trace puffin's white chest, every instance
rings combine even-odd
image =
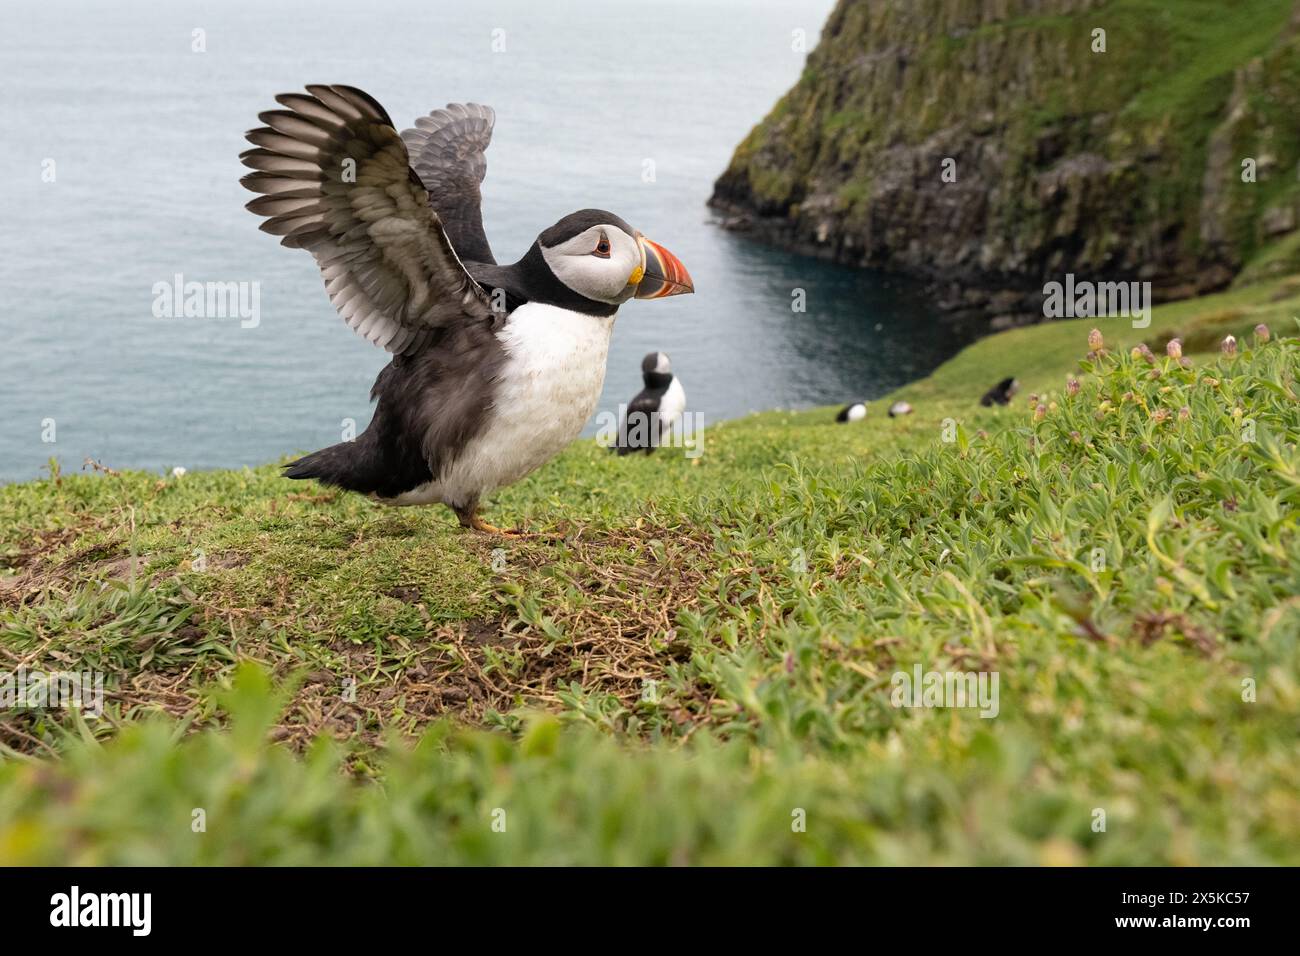
[[[543,463],[576,438],[596,408],[603,385],[614,318],[590,316],[554,307],[529,303],[514,311],[499,337],[508,356],[497,393],[492,424],[488,430],[497,441],[530,453],[536,459],[523,471],[522,475]]]
[[[681,430],[682,426],[681,420],[686,406],[686,399],[684,391],[679,379],[675,376],[661,399],[658,412],[662,435],[666,435],[675,428]]]
[[[602,389],[614,317],[593,317],[546,305],[527,303],[514,311],[498,336],[507,356],[496,391],[494,406],[481,432],[470,441],[441,479],[419,490],[420,501],[438,500],[460,506],[487,492],[519,480],[555,456],[578,436],[595,409]]]

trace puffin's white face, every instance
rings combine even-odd
[[[600,223],[553,247],[542,247],[542,253],[553,274],[567,287],[587,298],[607,304],[621,304],[633,296],[644,271],[641,246],[636,238],[617,226]]]
[[[661,352],[649,353],[643,360],[642,367],[643,374],[648,375],[652,374],[661,375],[671,374],[672,370],[668,354]]]

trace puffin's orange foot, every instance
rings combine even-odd
[[[509,529],[499,528],[477,518],[471,525],[473,529],[484,533],[508,538],[516,540],[526,540],[555,542],[564,540],[564,534],[557,532],[540,532],[528,531],[521,528]]]
[[[485,534],[521,540],[530,539],[559,540],[563,535],[541,532],[531,532],[521,529],[502,529],[487,522],[480,517],[476,507],[462,509],[455,509],[461,526]]]
[[[512,538],[524,538],[532,536],[519,529],[503,529],[486,522],[475,513],[470,519],[468,527],[482,533]]]

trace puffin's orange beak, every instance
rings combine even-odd
[[[650,299],[693,292],[693,283],[689,274],[678,258],[662,246],[642,236],[638,236],[638,242],[641,248],[643,273],[636,287],[635,298]]]

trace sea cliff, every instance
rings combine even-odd
[[[1296,271],[1300,260],[1300,6],[1295,0],[1160,0],[840,0],[798,82],[739,146],[710,199],[723,225],[787,247],[847,263],[910,274],[933,281],[941,305],[1010,325],[1042,316],[1042,285],[1067,273],[1104,281],[1150,281],[1155,301],[1183,298],[1244,281]]]

